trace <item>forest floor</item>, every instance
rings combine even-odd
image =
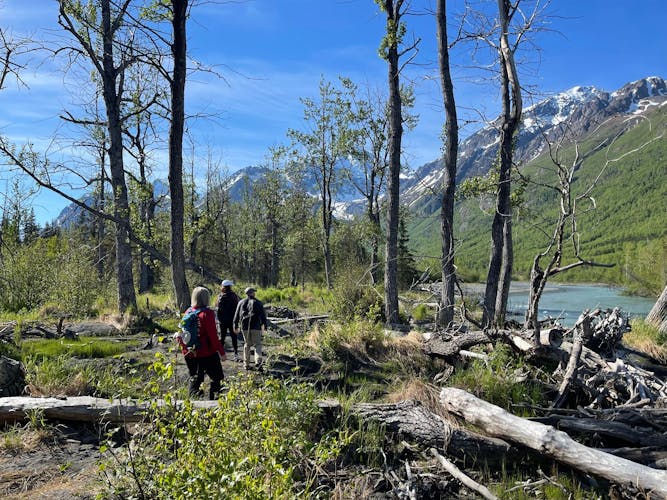
[[[26,424],[16,424],[0,432],[0,499],[45,499],[54,500],[79,499],[92,499],[102,492],[103,475],[100,470],[100,461],[104,458],[100,452],[100,446],[105,438],[105,431],[100,426],[83,423],[69,423],[34,422]],[[157,353],[162,353],[171,361],[175,362],[175,380],[186,389],[188,385],[188,373],[182,354],[173,351],[170,340],[139,350],[128,350],[124,357],[132,360],[132,365],[144,367],[151,363]],[[231,339],[227,338],[226,347],[227,359],[222,363],[226,380],[249,376],[242,361],[235,362]],[[209,380],[207,376],[202,388],[207,395]],[[270,354],[272,345],[264,345],[265,353]],[[252,367],[250,371],[254,376],[263,376]],[[239,342],[239,355],[241,360],[243,342]],[[137,340],[129,336],[127,340]]]

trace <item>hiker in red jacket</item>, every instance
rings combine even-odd
[[[206,374],[210,377],[211,381],[209,393],[209,399],[213,400],[220,391],[221,381],[225,378],[220,360],[225,360],[225,351],[218,337],[215,320],[215,312],[208,307],[210,303],[210,291],[204,287],[197,287],[192,291],[191,306],[184,314],[197,309],[199,347],[195,349],[188,348],[183,341],[181,334],[176,334],[190,374],[190,383],[189,390],[191,396],[202,396],[200,388]]]

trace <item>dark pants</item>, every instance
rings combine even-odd
[[[227,324],[220,324],[220,338],[224,347],[225,340],[228,333],[231,338],[233,349],[235,354],[238,354],[238,339],[233,327],[232,322]]]
[[[210,377],[211,381],[209,393],[209,399],[213,400],[220,391],[221,386],[221,382],[224,378],[224,375],[218,352],[210,356],[201,358],[195,357],[185,357],[186,364],[190,375],[190,380],[189,391],[191,396],[202,395],[200,388],[206,374]]]

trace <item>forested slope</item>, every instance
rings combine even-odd
[[[658,293],[664,283],[667,257],[667,110],[664,105],[636,118],[625,116],[614,119],[578,142],[582,161],[573,179],[572,192],[576,196],[595,184],[590,194],[593,201],[580,201],[577,225],[583,258],[613,264],[613,268],[580,268],[559,277],[569,281],[597,281],[624,285],[643,293]],[[515,276],[519,279],[527,277],[534,254],[544,248],[558,211],[556,192],[541,185],[555,185],[554,167],[546,151],[519,169],[529,179],[522,196],[522,205],[515,207]],[[487,194],[459,201],[456,208],[458,245],[457,264],[461,276],[470,281],[484,280],[490,252],[490,228],[494,206],[492,195]],[[434,198],[423,201],[413,217],[410,229],[416,253],[422,256],[425,264],[436,266],[439,253],[439,214]],[[559,151],[566,164],[572,161],[574,146],[570,144]],[[518,178],[515,182],[515,192],[519,187]]]

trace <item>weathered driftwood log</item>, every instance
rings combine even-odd
[[[584,446],[570,438],[567,434],[552,427],[515,416],[496,406],[479,399],[463,390],[452,388],[444,388],[441,392],[441,402],[448,411],[460,416],[470,423],[480,428],[490,435],[524,445],[560,462],[589,474],[597,475],[617,484],[630,485],[656,498],[667,498],[667,471],[656,470],[610,454]]]
[[[426,353],[437,357],[450,358],[457,356],[460,350],[469,348],[481,344],[494,341],[485,331],[472,331],[459,334],[446,334],[446,336],[438,334],[433,334],[428,337],[425,344],[425,349]]]
[[[311,323],[328,319],[330,315],[313,315],[311,316],[306,316],[291,318],[281,318],[279,319],[275,318],[271,318],[271,322],[275,325],[290,324],[297,323],[301,323],[305,322],[310,324]]]
[[[352,407],[352,413],[366,420],[373,420],[384,425],[386,430],[404,440],[417,443],[424,447],[445,450],[450,454],[460,459],[471,459],[478,462],[498,463],[515,452],[509,445],[501,440],[487,437],[470,431],[454,428],[441,417],[430,411],[417,401],[408,400],[393,404],[381,404],[367,403],[357,404]]]
[[[26,421],[29,413],[33,411],[42,411],[44,417],[48,419],[87,422],[101,422],[128,423],[141,421],[150,407],[150,403],[127,400],[110,400],[86,396],[59,398],[51,397],[40,398],[26,397],[6,397],[0,398],[0,422]],[[217,401],[192,401],[193,406],[200,408],[211,408],[217,406]],[[157,401],[158,405],[164,405],[164,401]]]
[[[129,399],[111,400],[86,396],[60,397],[0,397],[0,423],[13,422],[19,422],[28,420],[30,412],[41,411],[45,419],[85,422],[101,422],[126,423],[140,422],[144,419],[151,408],[152,402],[164,407],[165,403],[162,399],[151,402],[138,401]],[[341,407],[339,402],[335,400],[323,400],[318,403],[319,407],[333,419],[340,411]],[[218,405],[218,401],[198,400],[191,400],[192,407],[207,409],[214,408]]]
[[[561,407],[567,398],[569,388],[576,374],[583,345],[583,339],[584,335],[579,331],[575,331],[573,346],[571,350],[570,356],[563,379],[559,388],[557,396],[552,406],[555,408]]]

